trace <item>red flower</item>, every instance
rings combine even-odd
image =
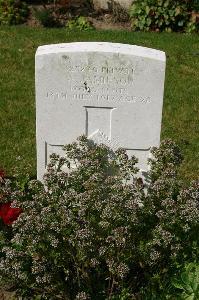
[[[4,170],[0,168],[0,178],[4,178],[5,176],[5,171]]]
[[[5,224],[8,225],[12,224],[18,217],[22,211],[21,208],[12,208],[11,206],[11,202],[7,202],[9,203],[1,203],[0,206],[0,216]]]

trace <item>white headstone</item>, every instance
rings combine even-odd
[[[115,149],[120,146],[126,149],[129,155],[135,154],[140,160],[139,165],[140,169],[147,170],[147,160],[151,146],[159,146],[160,137],[165,71],[165,53],[157,50],[132,45],[100,42],[80,42],[72,43],[42,46],[38,48],[36,55],[36,97],[37,139],[37,173],[38,179],[42,179],[50,154],[54,152],[63,155],[62,146],[75,141],[77,137],[83,134],[97,142],[106,144]]]

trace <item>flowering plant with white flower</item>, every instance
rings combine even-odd
[[[53,153],[44,178],[44,184],[34,179],[21,191],[10,182],[5,181],[0,183],[0,193],[6,195],[2,201],[6,201],[8,193],[15,206],[21,209],[21,214],[12,224],[12,239],[1,247],[0,273],[4,279],[11,280],[16,287],[18,293],[27,299],[132,299],[130,298],[118,298],[127,290],[131,298],[146,284],[148,278],[163,269],[169,270],[171,263],[179,261],[184,257],[191,260],[197,255],[199,208],[199,183],[195,182],[187,188],[183,188],[177,177],[177,168],[181,161],[181,157],[178,147],[170,141],[163,142],[160,147],[152,149],[153,157],[150,161],[151,169],[148,175],[149,179],[148,185],[144,184],[142,179],[138,178],[136,165],[137,161],[136,157],[129,158],[122,148],[113,153],[106,145],[97,145],[83,136],[75,142],[64,147],[67,156],[61,157]]]

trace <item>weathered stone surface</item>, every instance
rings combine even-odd
[[[115,43],[81,42],[83,43],[74,43],[40,46],[36,54],[36,88],[37,132],[37,175],[40,180],[43,176],[49,155],[54,152],[62,154],[62,145],[73,142],[80,134],[85,134],[95,141],[105,143],[114,149],[120,146],[126,148],[129,155],[135,154],[140,159],[139,166],[142,170],[147,170],[147,162],[150,146],[159,146],[161,123],[165,68],[165,52],[142,47]]]
[[[108,0],[93,0],[93,2],[94,8],[98,10],[99,9],[108,9],[108,2],[111,2]],[[121,6],[127,9],[129,9],[133,1],[131,0],[115,0],[115,2],[119,3]]]

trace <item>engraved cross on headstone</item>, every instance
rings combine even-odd
[[[118,142],[114,141],[113,142],[111,137],[112,123],[112,111],[117,108],[109,107],[103,107],[85,106],[86,112],[86,128],[85,133],[88,138],[99,144],[104,144],[110,147],[114,150],[115,150],[120,147],[121,147]]]

